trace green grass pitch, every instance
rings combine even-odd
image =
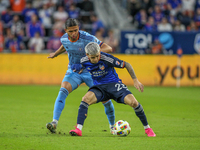
[[[21,86],[17,85],[0,85],[0,118],[1,122],[0,129],[0,149],[3,150],[115,150],[196,150],[200,150],[200,87],[183,87],[179,88],[173,87],[145,87],[143,94],[139,92],[133,87],[129,87],[137,99],[143,106],[149,123],[155,132],[157,136],[149,138],[144,134],[144,130],[142,124],[136,116],[132,108],[123,104],[119,104],[113,101],[115,107],[116,121],[121,119],[126,120],[130,123],[132,130],[130,134],[126,137],[118,137],[110,134],[107,118],[104,112],[104,106],[100,103],[89,106],[88,115],[83,128],[83,137],[70,137],[69,132],[76,124],[78,109],[82,96],[86,93],[88,88],[85,86],[81,86],[68,96],[65,107],[60,119],[57,130],[57,134],[52,134],[48,132],[45,126],[47,122],[51,122],[52,118],[54,102],[59,90],[60,86],[43,86],[25,85]]]

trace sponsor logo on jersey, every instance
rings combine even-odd
[[[116,61],[116,65],[120,65],[119,61]]]
[[[79,48],[79,51],[82,51],[82,48]]]
[[[105,66],[103,65],[99,65],[99,68],[102,70],[106,69],[105,68]]]

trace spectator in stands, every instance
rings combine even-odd
[[[156,24],[160,23],[162,19],[164,16],[164,15],[159,6],[157,4],[156,6],[155,4],[154,9],[151,15],[152,16],[154,17],[154,20]]]
[[[56,22],[60,21],[64,23],[67,19],[69,16],[67,12],[65,11],[63,6],[58,6],[58,7],[57,11],[55,11],[53,16],[54,22]]]
[[[153,7],[155,4],[154,0],[141,0],[141,9],[143,9],[147,12],[146,13],[148,17],[153,11]]]
[[[80,15],[80,11],[79,10],[74,3],[70,5],[68,13],[69,14],[69,18],[79,19]]]
[[[30,38],[28,45],[29,49],[30,51],[31,49],[31,52],[37,53],[41,53],[44,48],[45,47],[43,38],[41,37],[39,32],[35,32],[35,33],[34,37]]]
[[[196,0],[182,0],[182,7],[181,5],[182,10],[181,8],[182,13],[189,14],[191,14],[189,15],[193,17],[194,16],[195,8]]]
[[[196,0],[195,9],[200,8],[200,0]]]
[[[100,41],[104,42],[104,38],[102,34],[101,30],[97,30],[95,35]]]
[[[191,13],[184,12],[182,13],[178,13],[177,16],[177,20],[178,18],[181,22],[181,23],[187,27],[191,22],[192,20],[193,22],[193,14]]]
[[[146,50],[146,53],[149,54],[163,54],[164,52],[164,48],[162,44],[163,43],[160,43],[159,39],[156,37],[153,42],[153,43],[149,45],[149,49]]]
[[[14,15],[13,19],[8,23],[9,28],[11,29],[12,34],[16,34],[18,36],[23,33],[20,32],[23,32],[24,27],[24,23],[20,20],[19,15]]]
[[[196,25],[200,31],[200,7],[196,9],[196,11],[195,15],[194,20],[196,24]]]
[[[50,8],[48,9],[52,9],[53,12],[56,11],[56,7],[62,5],[61,2],[62,4],[62,0],[42,0],[43,4],[48,4],[46,5]]]
[[[147,23],[148,17],[146,12],[145,9],[141,9],[136,15],[135,19],[137,22],[138,26],[136,27],[140,30],[143,29],[146,23]]]
[[[59,30],[58,29],[54,29],[53,31],[53,35],[48,41],[47,45],[47,49],[51,51],[51,52],[55,52],[61,45],[60,39],[61,35]]]
[[[154,21],[154,19],[151,15],[149,18],[148,16],[148,20],[144,27],[145,30],[148,31],[157,31],[157,26]]]
[[[168,22],[167,18],[165,17],[163,17],[161,23],[158,23],[157,28],[157,30],[161,32],[164,31],[166,32],[167,30],[168,32],[173,31],[172,25],[169,23]]]
[[[19,52],[20,51],[26,48],[25,47],[25,46],[21,38],[17,37],[16,35],[11,33],[12,34],[9,34],[7,39],[6,40],[5,44],[5,48],[9,50],[13,53]]]
[[[172,8],[171,12],[172,10],[173,16],[174,16],[178,14],[180,11],[181,13],[181,4],[182,6],[181,0],[168,0],[168,5],[170,5],[171,9]],[[169,7],[169,6],[168,6],[168,7]]]
[[[12,11],[19,13],[21,13],[25,7],[26,3],[26,0],[10,0],[10,1],[11,7]],[[6,0],[8,1],[9,1],[9,0]]]
[[[190,21],[192,22],[187,26],[187,31],[194,31],[192,32],[198,31],[198,27],[196,25],[194,21]]]
[[[77,7],[79,7],[82,11],[89,12],[94,12],[94,5],[92,1],[88,0],[84,0],[82,1],[78,3],[77,2]]]
[[[162,12],[166,12],[165,11],[167,8],[167,3],[168,5],[167,0],[153,0],[155,1],[155,5],[159,6]]]
[[[181,24],[180,20],[176,20],[173,28],[174,31],[185,31],[186,30],[184,25],[182,24]]]
[[[104,36],[105,31],[105,27],[103,23],[99,18],[98,20],[98,16],[96,14],[92,14],[91,16],[92,26],[92,33],[91,31],[92,35],[95,35],[97,30],[100,30],[103,36]]]
[[[141,1],[139,0],[129,0],[129,5],[128,3],[129,8],[129,12],[133,19],[133,23],[135,20],[135,15],[138,13],[142,6],[141,5]]]
[[[1,19],[6,27],[8,27],[8,23],[13,19],[13,14],[10,7],[9,7],[5,10],[7,11],[2,12],[1,17]]]
[[[29,23],[27,22],[31,21],[32,14],[33,15],[37,15],[38,17],[38,13],[37,9],[32,7],[32,1],[31,3],[30,1],[26,3],[26,7],[24,8],[22,12],[22,16],[24,21],[24,23]]]
[[[167,15],[166,17],[169,23],[173,26],[175,25],[175,22],[177,19],[178,18],[170,13],[168,17]]]
[[[0,14],[1,14],[6,11],[9,6],[10,8],[10,1],[8,0],[0,0]]]
[[[39,35],[43,37],[45,35],[44,31],[45,32],[44,28],[41,22],[39,20],[38,22],[38,17],[37,16],[33,14],[31,17],[31,21],[27,23],[26,28],[26,36],[30,37],[34,37],[35,33],[38,32],[41,34]]]
[[[117,49],[119,45],[119,39],[118,41],[117,36],[114,35],[114,32],[111,28],[108,32],[108,36],[104,38],[104,42],[112,47],[112,52],[114,53],[118,52],[118,49]]]
[[[52,18],[53,10],[50,8],[49,8],[47,4],[43,4],[42,8],[39,10],[39,16],[44,27],[47,28],[51,27],[52,25],[52,21],[51,16]]]
[[[64,29],[64,25],[63,22],[58,21],[60,22],[55,22],[53,25],[53,30],[55,30],[60,31],[57,33],[61,36],[65,33]]]
[[[61,5],[65,7],[63,8],[68,12],[69,11],[70,7],[73,3],[75,5],[80,1],[78,0],[61,0]],[[81,0],[81,1],[82,1],[83,0]]]

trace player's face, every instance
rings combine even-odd
[[[69,27],[65,30],[68,35],[70,40],[72,41],[76,41],[78,38],[79,30],[79,26],[71,26],[73,27]]]
[[[86,54],[88,57],[91,63],[95,64],[99,62],[100,58],[100,52],[95,55],[90,55]]]

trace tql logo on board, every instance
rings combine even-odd
[[[155,32],[157,33],[146,33],[148,34],[142,33],[127,33],[123,36],[127,39],[127,44],[128,48],[125,51],[125,53],[146,53],[144,52],[149,46],[149,45],[153,43],[154,39],[156,39],[158,38],[159,40],[163,45],[165,49],[169,49],[172,48],[173,44],[174,44],[174,40],[173,36],[169,33],[161,33]]]

